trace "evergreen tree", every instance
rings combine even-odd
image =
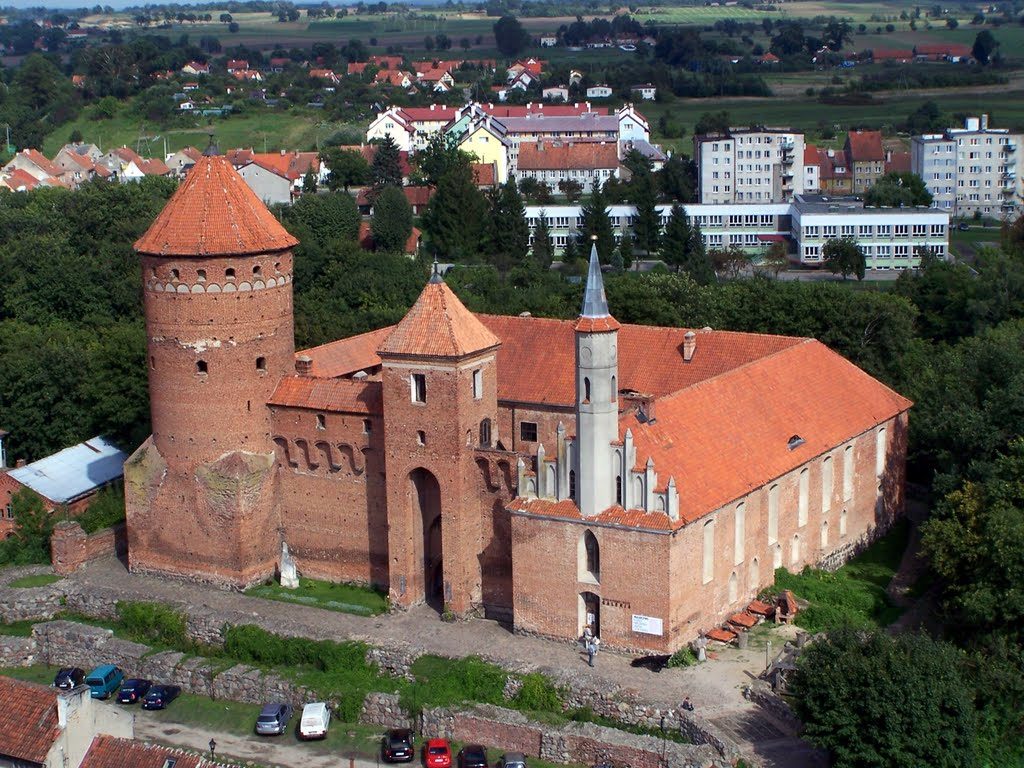
[[[581,211],[581,218],[580,239],[582,244],[586,245],[588,252],[591,239],[596,237],[598,256],[601,263],[608,263],[615,248],[614,232],[601,185],[599,181],[595,181],[591,194]]]
[[[631,201],[637,209],[633,227],[634,244],[637,251],[643,254],[648,255],[657,252],[659,245],[661,224],[659,214],[656,208],[656,191],[654,177],[649,171],[641,170],[635,174],[631,183]]]
[[[487,256],[503,276],[513,266],[523,263],[527,255],[529,239],[529,229],[526,221],[524,204],[514,180],[509,180],[491,194],[490,237],[490,252]]]
[[[576,262],[580,260],[580,250],[577,244],[580,237],[579,233],[570,233],[567,237],[565,249],[563,249],[562,260],[563,264],[570,268],[575,267]]]
[[[551,266],[553,258],[553,251],[550,232],[546,219],[546,211],[542,208],[538,218],[538,222],[533,231],[533,237],[532,256],[537,265],[545,269]]]
[[[685,208],[677,203],[672,206],[670,218],[666,226],[664,235],[661,240],[660,255],[661,260],[678,272],[685,262],[691,239],[691,229]]]
[[[315,193],[317,190],[317,177],[312,168],[310,168],[304,176],[302,184],[302,193]]]
[[[633,262],[634,256],[634,242],[632,237],[628,233],[624,233],[621,238],[612,260],[612,265],[616,272],[622,272],[629,269]]]
[[[478,256],[482,246],[486,246],[488,203],[476,185],[470,168],[458,166],[451,169],[440,179],[437,189],[422,219],[432,252],[436,255],[452,261],[463,261],[472,260]]]
[[[694,224],[690,230],[690,236],[684,262],[682,267],[697,283],[705,285],[713,283],[715,279],[714,267],[706,249],[699,224]]]
[[[399,254],[403,254],[413,226],[413,214],[412,209],[402,189],[394,186],[386,186],[379,194],[374,202],[371,230],[375,250]]]
[[[371,179],[374,186],[378,188],[390,185],[402,187],[402,176],[399,149],[389,133],[382,142],[378,144],[371,168]]]

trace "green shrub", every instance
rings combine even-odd
[[[402,693],[402,703],[411,712],[417,712],[425,707],[450,706],[465,702],[476,702],[500,705],[505,704],[503,694],[507,673],[496,665],[488,663],[477,657],[454,659],[425,655],[417,659],[411,668],[416,682]]]
[[[694,665],[698,663],[697,657],[689,646],[684,646],[671,655],[666,665],[667,667],[686,667]]]
[[[75,519],[88,535],[97,531],[119,524],[125,520],[125,503],[123,486],[115,485],[101,490],[86,510]]]
[[[540,673],[530,673],[522,676],[522,686],[513,700],[513,705],[518,709],[535,712],[562,712],[562,701],[558,691],[551,681]]]
[[[189,650],[192,645],[187,634],[185,614],[161,604],[146,602],[120,601],[116,607],[119,620],[126,634],[140,642],[169,646],[179,650]]]

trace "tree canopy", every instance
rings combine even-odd
[[[881,207],[901,207],[930,206],[933,199],[931,193],[927,190],[924,180],[917,174],[910,172],[890,172],[878,179],[867,191],[864,196],[865,205]]]
[[[513,16],[506,15],[501,17],[493,26],[494,35],[497,48],[504,56],[515,56],[524,50],[530,43],[530,37],[518,19]]]

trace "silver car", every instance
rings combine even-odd
[[[285,733],[293,713],[293,706],[283,703],[271,703],[263,706],[257,719],[255,729],[257,735],[279,735]]]
[[[527,768],[525,756],[521,753],[504,753],[496,764],[496,768]]]

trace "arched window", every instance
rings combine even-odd
[[[881,427],[876,434],[876,476],[881,477],[885,470],[886,458],[886,427]]]
[[[600,581],[600,557],[599,544],[594,533],[588,530],[583,534],[586,563],[586,570],[589,576],[595,581]]]
[[[622,486],[622,480],[621,476],[616,476],[616,504],[623,505]]]
[[[760,585],[759,564],[759,558],[755,557],[751,562],[749,573],[749,586],[751,590],[759,590]]]
[[[491,421],[489,418],[485,418],[480,422],[479,431],[479,441],[481,447],[489,448],[491,445]]]
[[[734,519],[734,564],[737,565],[743,562],[745,557],[745,503],[741,502],[736,507]]]
[[[800,548],[801,544],[799,534],[794,534],[791,545],[791,564],[796,565],[800,559]]]
[[[728,602],[731,604],[737,601],[738,597],[738,579],[737,574],[734,570],[729,577],[728,588]]]
[[[576,498],[576,474],[574,470],[570,470],[568,475],[569,489],[569,498],[575,500]]]
[[[831,504],[833,493],[833,468],[832,459],[829,455],[823,459],[822,466],[822,512],[827,513],[831,508]]]
[[[843,455],[843,500],[848,501],[853,498],[854,488],[854,450],[852,445],[845,447]]]
[[[798,505],[798,526],[802,527],[807,524],[809,505],[809,469],[805,467],[800,471],[798,487],[799,488]]]
[[[199,374],[204,375],[208,373],[208,363],[204,360],[197,360],[196,365],[196,373]]]
[[[611,378],[610,402],[617,402],[617,377],[613,375]]]
[[[589,378],[585,377],[584,380],[584,395],[583,402],[588,403],[590,402],[591,394],[591,389],[590,382]]]
[[[256,357],[256,370],[260,372],[267,372],[266,358],[262,356]]]
[[[782,548],[781,543],[775,543],[772,549],[773,561],[773,569],[777,569],[781,567],[783,558],[782,553]]]
[[[828,547],[829,536],[828,523],[827,521],[823,521],[821,526],[820,543],[821,548],[824,549]]]
[[[235,280],[235,268],[226,268],[225,271],[225,278],[229,280]]]
[[[703,583],[709,583],[714,578],[715,522],[713,519],[707,521],[703,527]]]
[[[840,514],[839,527],[839,533],[840,537],[847,535],[847,510],[844,508]]]
[[[768,516],[767,531],[769,544],[775,543],[778,538],[779,500],[780,494],[779,487],[776,483],[769,488],[768,497]]]

